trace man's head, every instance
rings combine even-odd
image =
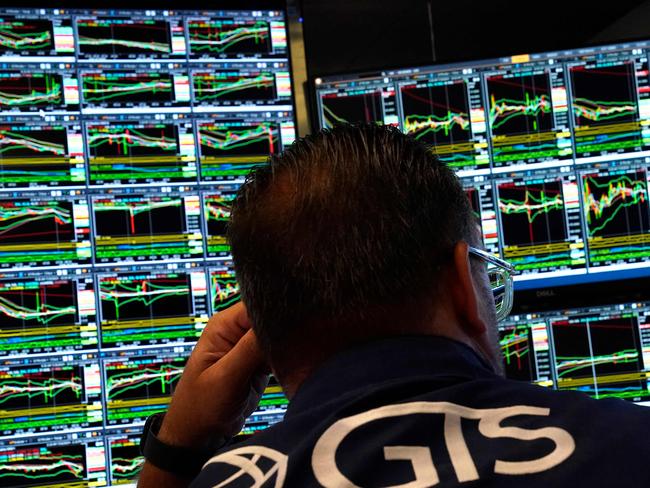
[[[341,126],[298,140],[282,154],[271,157],[270,165],[253,172],[239,192],[232,209],[229,236],[241,293],[260,343],[279,376],[296,368],[310,368],[334,352],[357,343],[389,335],[426,333],[445,335],[466,342],[492,360],[495,336],[494,307],[484,271],[478,261],[470,265],[466,243],[476,244],[480,239],[469,202],[456,176],[423,144],[391,127],[374,125]]]

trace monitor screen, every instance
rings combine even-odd
[[[189,353],[211,315],[238,300],[238,289],[224,234],[230,203],[247,172],[296,139],[285,13],[280,10],[122,10],[87,10],[0,8],[0,486],[101,486],[131,483],[143,462],[138,450],[139,435],[146,416],[166,409]],[[281,419],[287,402],[277,384],[268,386],[259,409],[247,420],[243,433],[251,433]]]
[[[431,145],[441,160],[456,171],[481,222],[485,247],[515,264],[522,274],[516,277],[515,290],[521,290],[650,276],[650,215],[647,172],[650,165],[650,91],[648,59],[649,40],[594,47],[503,58],[316,78],[314,84],[316,116],[321,127],[330,127],[338,123],[364,121],[396,125],[405,132]]]
[[[501,324],[499,333],[506,374],[508,378],[525,381],[561,390],[577,390],[597,398],[619,398],[650,406],[650,301],[621,303],[512,315]]]

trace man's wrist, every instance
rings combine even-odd
[[[215,450],[227,443],[231,436],[227,436],[213,429],[201,428],[195,423],[179,419],[166,413],[157,435],[158,439],[168,445],[182,448],[206,450]]]
[[[165,414],[154,414],[146,422],[141,443],[141,452],[150,463],[160,469],[182,477],[193,477],[200,471],[202,466],[217,449],[226,443],[225,439],[217,446],[215,442],[210,445],[202,444],[192,444],[191,436],[181,436],[175,435],[175,431],[169,428],[170,422],[166,422]],[[167,429],[163,431],[164,424],[167,423]]]

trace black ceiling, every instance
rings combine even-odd
[[[445,2],[430,0],[435,48],[437,61],[478,58],[575,47],[587,43],[608,26],[642,3],[638,0],[619,0],[615,2],[555,0],[536,2],[498,0],[483,1],[455,0]],[[310,75],[325,75],[339,72],[371,70],[382,67],[427,64],[433,60],[429,24],[429,11],[426,0],[300,0],[298,4],[302,12],[307,62]]]

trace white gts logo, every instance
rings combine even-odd
[[[524,461],[495,460],[494,473],[505,475],[519,475],[537,473],[548,470],[558,465],[571,456],[575,449],[574,439],[566,430],[552,426],[530,430],[517,427],[503,427],[500,422],[514,416],[549,416],[550,409],[522,405],[489,409],[475,409],[447,402],[414,402],[403,404],[385,406],[339,420],[327,429],[315,445],[312,456],[312,465],[316,480],[326,488],[359,488],[340,472],[336,463],[336,453],[339,446],[346,437],[357,428],[378,420],[418,414],[444,415],[444,434],[445,442],[458,482],[479,480],[479,475],[471,453],[463,435],[461,424],[462,418],[479,420],[478,427],[480,433],[487,438],[510,438],[522,441],[549,439],[555,444],[554,450],[541,458]],[[435,486],[440,481],[428,446],[411,446],[396,445],[382,447],[386,461],[398,460],[411,462],[414,475],[414,480],[388,488],[421,488]]]

